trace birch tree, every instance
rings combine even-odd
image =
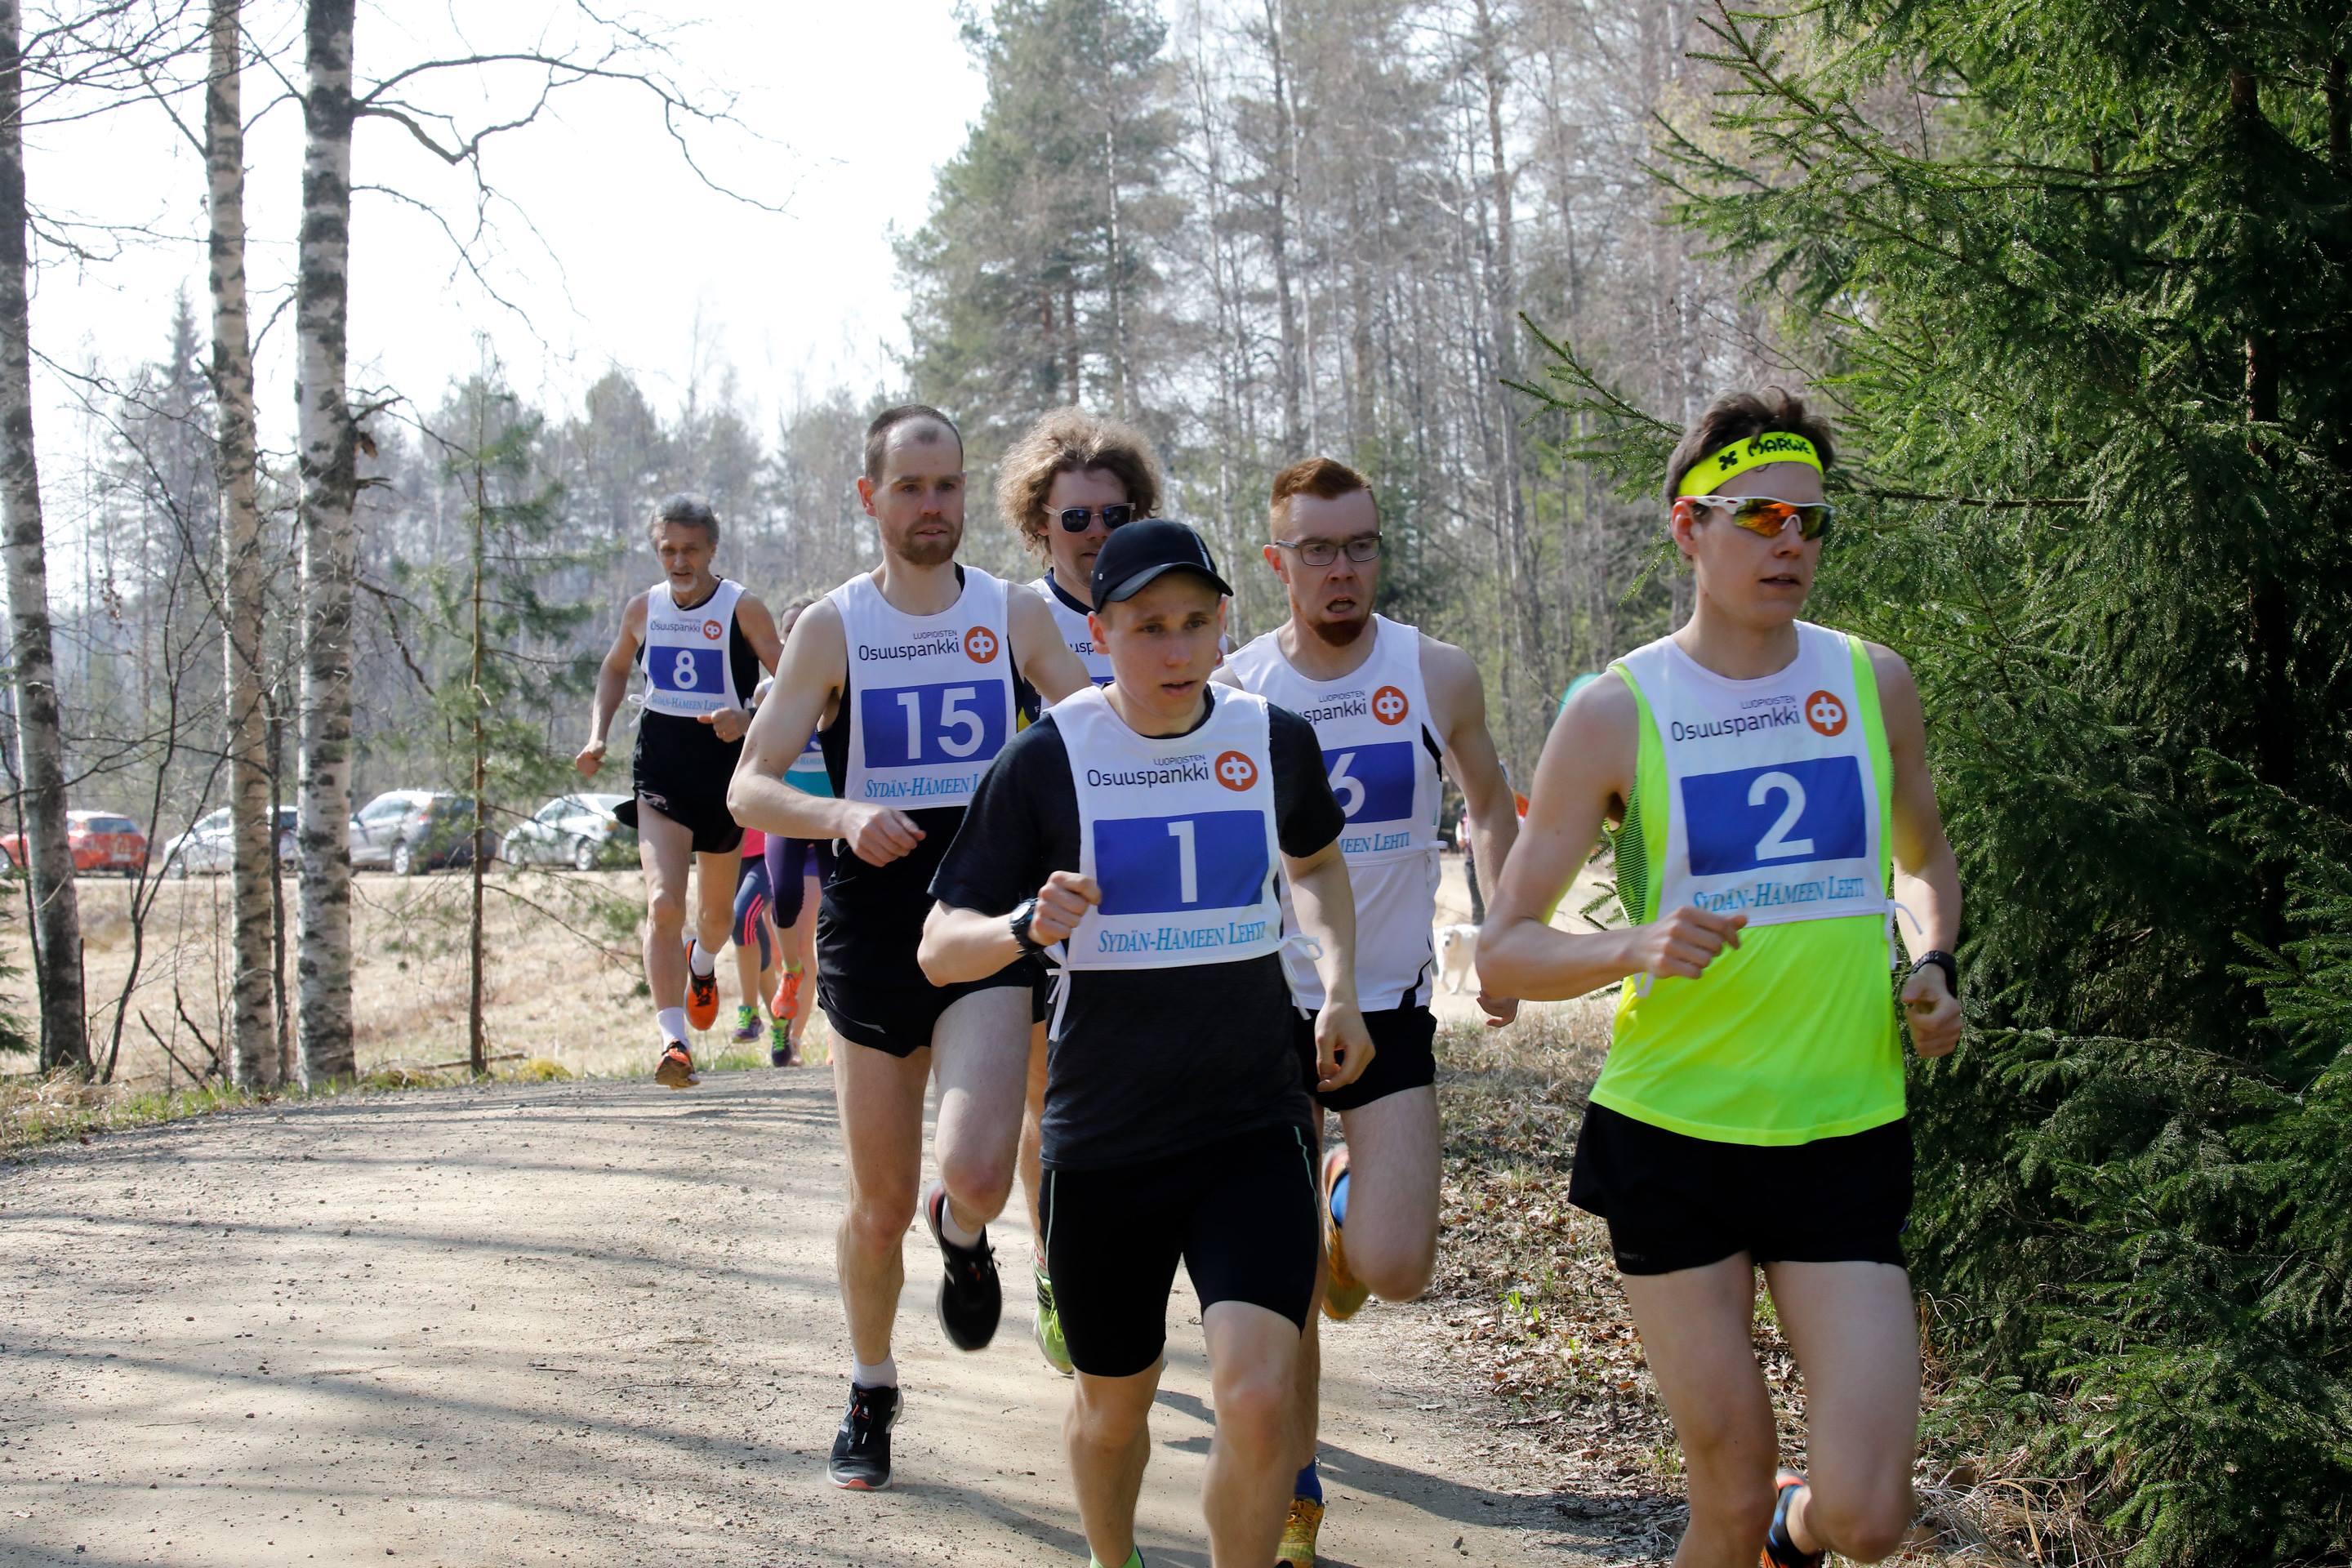
[[[9,658],[16,710],[26,850],[34,912],[31,931],[39,995],[41,1067],[89,1068],[89,1052],[80,987],[80,924],[68,836],[65,754],[49,607],[42,505],[35,448],[29,309],[29,215],[25,165],[22,20],[19,0],[0,0],[0,552],[5,557],[10,631]]]
[[[297,298],[299,505],[302,563],[303,665],[301,684],[300,939],[298,953],[300,1058],[304,1080],[312,1085],[352,1078],[356,1067],[352,1023],[349,836],[351,796],[352,595],[357,554],[353,525],[358,430],[346,394],[346,354],[353,106],[352,78],[355,0],[308,0],[306,17],[305,152]]]
[[[210,58],[205,110],[214,366],[219,479],[229,802],[234,826],[231,1057],[233,1078],[241,1084],[268,1087],[278,1080],[274,972],[276,829],[271,802],[263,658],[267,578],[257,492],[254,381],[247,298],[239,0],[214,0],[210,16]]]

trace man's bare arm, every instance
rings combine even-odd
[[[641,594],[628,601],[613,645],[601,663],[592,703],[590,732],[586,742],[576,755],[574,766],[586,779],[593,779],[602,765],[608,745],[610,725],[625,697],[638,647],[642,640],[645,619],[645,595]]]
[[[1008,627],[1018,660],[1019,674],[1051,705],[1092,683],[1083,662],[1065,641],[1043,596],[1034,593],[1016,591],[1008,595]]]
[[[1423,678],[1441,728],[1447,770],[1464,792],[1465,815],[1477,866],[1493,887],[1502,876],[1519,832],[1517,805],[1486,721],[1482,679],[1474,660],[1461,648],[1424,637],[1422,644]],[[1517,1000],[1486,988],[1482,964],[1480,1001],[1496,1027],[1510,1023],[1517,1014]]]

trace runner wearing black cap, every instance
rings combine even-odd
[[[1057,971],[1044,1126],[1047,1253],[1076,1383],[1067,1435],[1077,1506],[1097,1563],[1139,1564],[1133,1525],[1165,1341],[1165,1306],[1181,1260],[1201,1300],[1217,1421],[1203,1499],[1214,1568],[1263,1568],[1276,1555],[1295,1461],[1295,1386],[1318,1267],[1319,1226],[1307,1094],[1292,1040],[1296,1013],[1278,953],[1292,942],[1313,946],[1327,998],[1317,1023],[1317,1088],[1338,1089],[1370,1066],[1373,1047],[1354,1001],[1354,904],[1338,840],[1345,823],[1306,721],[1245,692],[1212,688],[1229,590],[1196,532],[1176,521],[1139,521],[1110,534],[1093,567],[1091,628],[1112,659],[1113,684],[1066,697],[1007,746],[987,775],[938,875],[920,959],[935,984],[960,984],[1035,952]],[[1287,873],[1299,931],[1286,940],[1276,868]]]

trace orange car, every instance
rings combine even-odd
[[[76,873],[113,871],[134,878],[148,860],[149,841],[136,822],[126,816],[104,812],[74,810],[68,812],[69,847]],[[5,868],[13,869],[25,864],[26,853],[21,834],[0,835],[0,861],[5,861]]]

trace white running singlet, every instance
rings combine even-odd
[[[843,795],[847,799],[915,809],[963,806],[1013,731],[1013,679],[1009,634],[1008,584],[976,567],[964,566],[962,593],[944,613],[929,616],[910,616],[892,607],[865,573],[851,579],[829,594],[842,618],[847,647],[850,736]]]
[[[1433,931],[1440,875],[1438,827],[1442,742],[1433,727],[1421,665],[1421,635],[1413,627],[1375,615],[1370,631],[1370,651],[1360,668],[1334,681],[1311,680],[1283,655],[1275,633],[1261,635],[1231,658],[1230,668],[1245,689],[1307,719],[1315,728],[1332,790],[1348,816],[1341,842],[1356,904],[1358,992],[1367,1013],[1428,1002],[1434,968]],[[1325,998],[1321,983],[1311,964],[1286,953],[1289,979],[1300,1006],[1319,1009]],[[1286,919],[1296,927],[1286,881],[1283,892]]]
[[[1058,631],[1084,666],[1096,687],[1109,685],[1114,678],[1108,653],[1096,646],[1087,613],[1073,608],[1055,589],[1051,571],[1026,585],[1045,600]],[[1049,708],[1055,706],[1040,695],[1041,707]]]
[[[740,584],[722,577],[708,600],[690,609],[678,608],[667,580],[656,584],[646,595],[646,631],[642,649],[647,687],[643,704],[646,711],[692,719],[743,705],[735,686],[730,652],[735,606],[744,589]]]

